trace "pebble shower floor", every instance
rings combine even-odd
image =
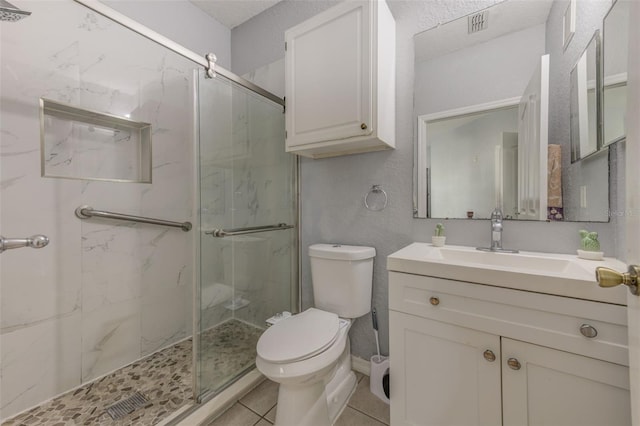
[[[72,425],[155,425],[183,406],[193,403],[192,382],[192,339],[187,339],[124,367],[101,378],[59,396],[2,423],[2,426],[33,425],[61,426]],[[254,363],[256,354],[256,343],[263,330],[238,320],[229,320],[203,333],[201,341],[203,357],[202,362],[203,370],[201,374],[206,383],[223,383]],[[150,402],[116,421],[105,410],[114,404],[131,396],[137,392],[141,394]]]

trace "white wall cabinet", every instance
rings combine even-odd
[[[389,294],[390,320],[391,424],[396,425],[598,425],[631,425],[626,326],[626,310],[623,306],[395,272],[390,272]]]
[[[285,42],[286,151],[313,158],[329,157],[395,148],[395,22],[385,1],[366,0],[343,2],[286,31]]]

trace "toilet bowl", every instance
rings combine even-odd
[[[281,426],[297,425],[329,426],[337,419],[356,386],[356,378],[350,367],[350,354],[348,334],[351,324],[349,320],[341,319],[335,314],[311,308],[305,311],[277,323],[265,331],[258,342],[256,364],[258,370],[271,380],[279,383],[278,406],[275,424]]]
[[[356,387],[356,376],[351,370],[350,346],[348,335],[352,319],[365,315],[370,311],[374,248],[336,244],[316,244],[309,247],[312,281],[316,308],[310,308],[301,313],[277,322],[263,333],[257,344],[256,367],[268,378],[280,384],[275,426],[331,426],[339,416]]]

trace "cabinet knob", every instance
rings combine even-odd
[[[521,364],[520,363],[516,358],[509,358],[507,361],[508,366],[512,369],[514,370],[518,370],[521,368]]]
[[[580,328],[580,331],[583,336],[589,338],[594,338],[598,335],[597,329],[592,326],[588,324],[582,324]]]
[[[360,127],[361,127],[362,130],[366,130],[367,129],[367,125],[364,123],[362,123]]]
[[[440,302],[439,298],[437,297],[430,297],[429,302],[434,306],[438,306]]]
[[[490,362],[494,362],[496,358],[496,357],[493,351],[489,350],[485,350],[483,354],[483,355],[485,359],[486,360]]]

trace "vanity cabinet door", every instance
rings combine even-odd
[[[390,310],[390,356],[391,422],[394,426],[405,425],[501,425],[500,338],[494,335]]]
[[[503,420],[503,425],[560,425],[567,426],[606,425],[611,426],[631,424],[630,412],[629,369],[625,366],[519,341],[502,338]]]

